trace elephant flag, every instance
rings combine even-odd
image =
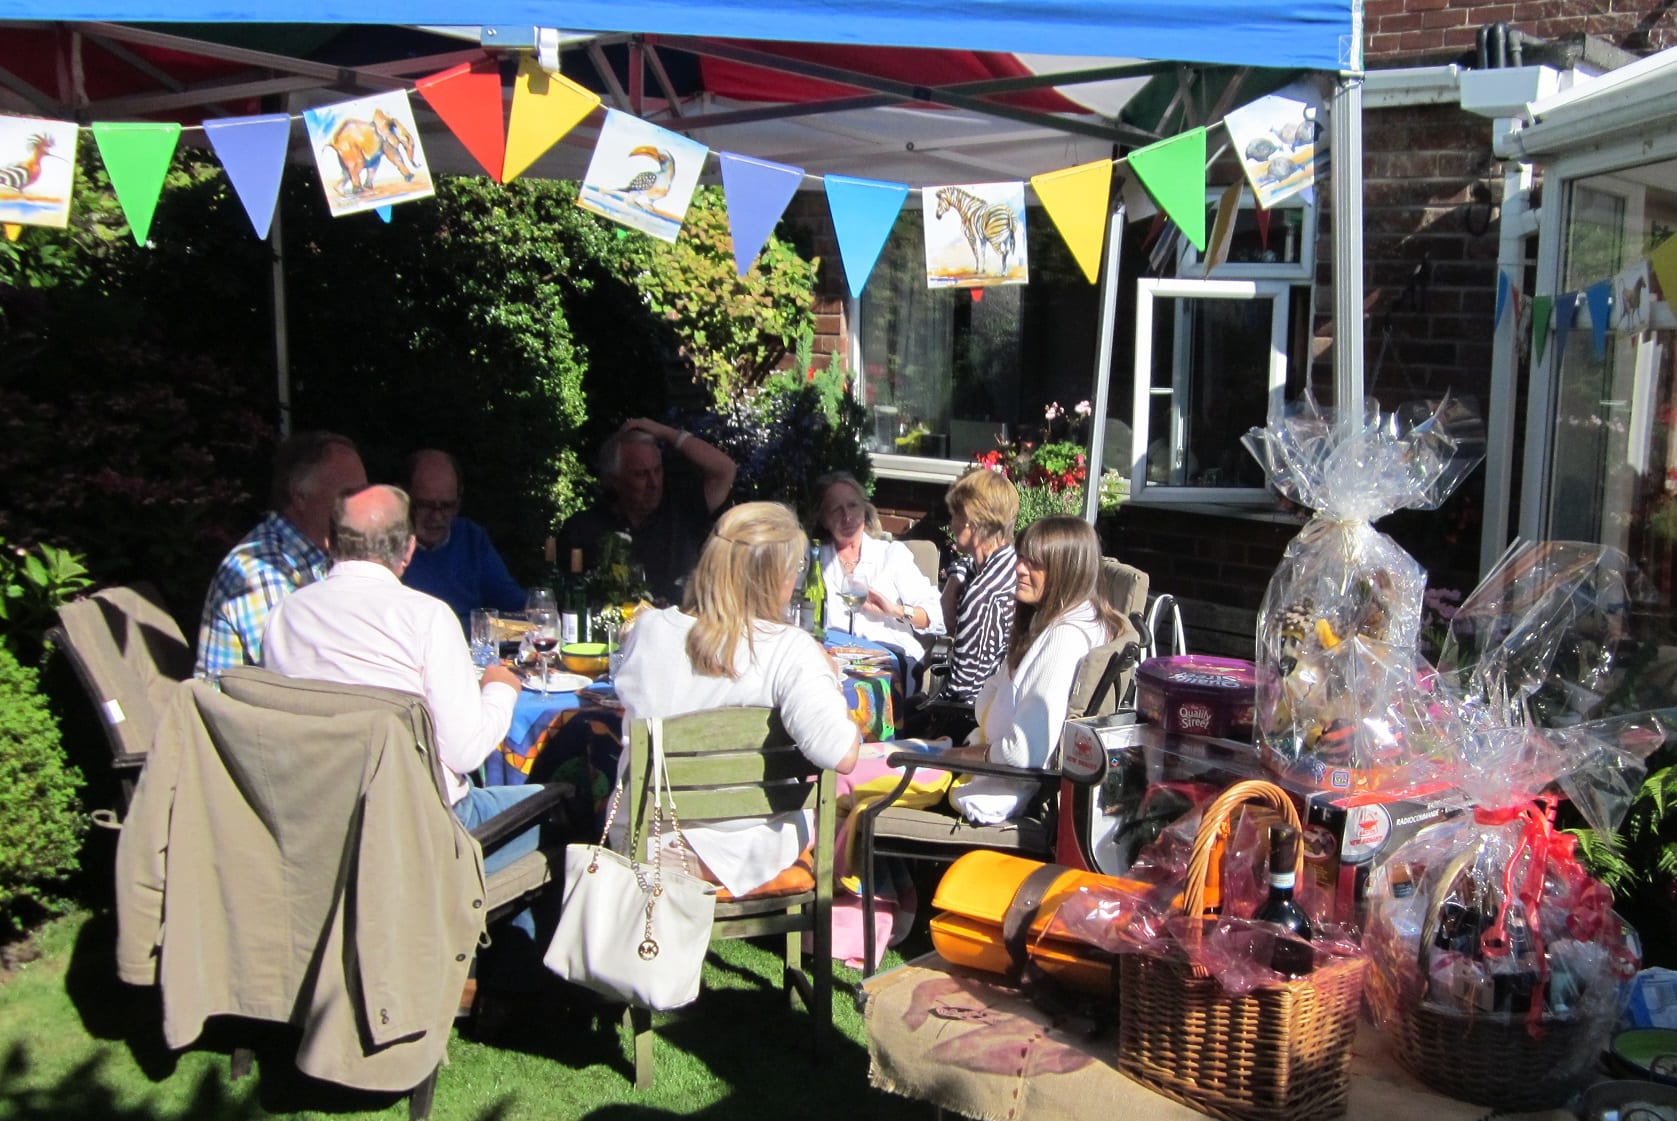
[[[435,190],[414,120],[408,91],[398,89],[364,98],[304,110],[304,120],[331,215],[337,217],[433,196]]]

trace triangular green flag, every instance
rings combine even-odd
[[[1206,128],[1198,127],[1175,137],[1152,144],[1130,153],[1127,158],[1128,164],[1162,210],[1172,219],[1198,250],[1203,251],[1206,245]]]
[[[91,128],[119,203],[130,225],[137,244],[145,246],[164,180],[181,131],[179,123],[94,123]]]
[[[1532,305],[1533,360],[1534,365],[1542,360],[1550,333],[1553,299],[1550,295],[1533,296]]]

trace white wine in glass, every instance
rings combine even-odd
[[[869,586],[867,580],[858,572],[854,572],[844,578],[839,590],[839,597],[846,606],[849,613],[848,632],[854,635],[854,617],[856,609],[867,601]]]

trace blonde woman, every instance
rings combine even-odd
[[[1117,638],[1130,626],[1100,593],[1101,554],[1094,527],[1073,516],[1052,516],[1030,524],[1020,536],[1016,548],[1016,607],[1005,659],[977,695],[975,710],[979,724],[966,746],[948,754],[956,758],[965,753],[1010,766],[1042,769],[1058,743],[1079,663],[1094,648]],[[951,792],[950,801],[962,815],[979,824],[994,824],[1018,815],[1037,788],[1037,783],[977,775]]]
[[[667,717],[724,706],[769,706],[777,709],[784,725],[811,763],[845,774],[853,770],[859,754],[859,733],[848,715],[836,670],[813,637],[781,621],[807,553],[808,541],[792,511],[779,503],[755,502],[735,507],[722,516],[703,545],[681,607],[640,612],[624,641],[624,662],[615,680],[626,727],[633,718]],[[813,823],[807,812],[683,829],[705,875],[739,897],[762,885],[793,864],[813,837]]]
[[[819,553],[827,596],[826,621],[829,628],[842,629],[852,626],[850,616],[839,597],[845,581],[854,576],[864,580],[868,589],[866,601],[855,611],[853,628],[855,635],[902,650],[907,659],[907,681],[913,682],[927,649],[920,636],[944,633],[942,601],[937,588],[920,570],[906,546],[882,537],[877,512],[858,481],[846,472],[833,472],[816,480],[814,521],[828,536]]]

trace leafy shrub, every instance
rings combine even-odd
[[[38,688],[37,672],[24,666],[5,648],[0,646],[0,925],[16,927],[23,903],[52,908],[59,902],[50,892],[77,869],[80,840],[85,827],[76,793],[82,782],[79,773],[64,761],[58,724]]]
[[[805,259],[792,244],[771,235],[744,278],[737,274],[727,212],[721,190],[710,186],[696,192],[677,241],[669,244],[649,237],[623,236],[619,274],[639,290],[649,308],[674,325],[697,382],[709,389],[719,408],[743,397],[765,380],[813,327],[814,288],[818,261]]]
[[[14,656],[32,662],[37,659],[43,634],[53,623],[57,607],[88,587],[91,581],[80,558],[71,552],[42,544],[31,550],[9,545],[0,537],[0,644],[10,649]]]
[[[812,507],[815,480],[828,471],[846,470],[865,484],[872,478],[872,464],[862,442],[866,410],[849,395],[847,372],[835,354],[821,370],[812,362],[807,337],[798,344],[799,368],[773,374],[757,390],[745,391],[727,403],[685,422],[685,426],[728,453],[739,468],[732,495],[736,502],[767,500],[785,502],[802,516]]]

